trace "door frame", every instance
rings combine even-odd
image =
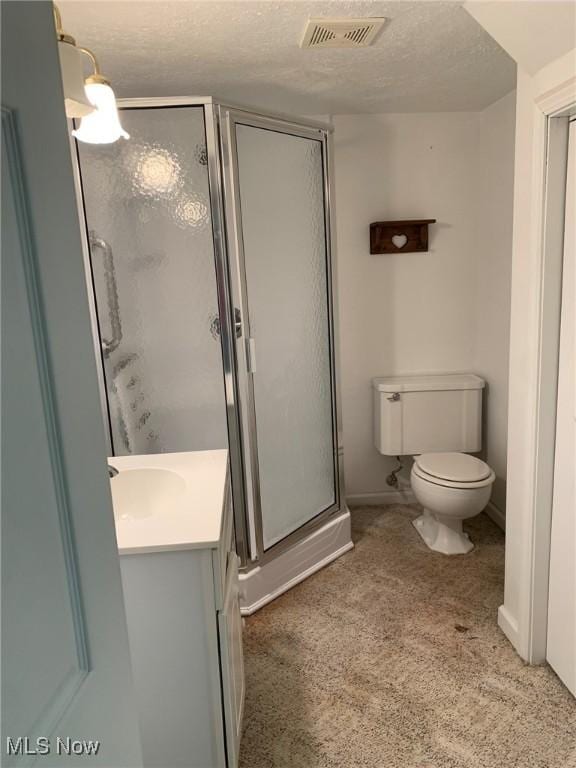
[[[337,358],[334,275],[333,270],[334,255],[330,185],[330,138],[333,127],[319,122],[253,111],[247,108],[220,104],[218,108],[220,132],[221,162],[223,173],[223,187],[228,239],[227,248],[233,297],[243,319],[243,327],[249,336],[249,315],[245,277],[243,235],[239,215],[240,207],[235,126],[241,124],[319,141],[322,146],[322,161],[326,250],[327,292],[329,330],[333,456],[335,484],[335,498],[333,504],[268,548],[264,548],[262,517],[258,472],[258,452],[253,384],[248,367],[246,344],[242,345],[237,358],[237,371],[239,390],[239,415],[241,419],[242,442],[246,449],[244,453],[247,492],[246,497],[247,524],[250,543],[249,553],[251,563],[245,561],[244,568],[267,563],[322,526],[332,517],[340,513],[344,496],[342,462],[339,448],[340,420],[339,392],[336,362]]]
[[[574,310],[576,279],[576,250],[574,241],[576,234],[576,197],[574,185],[576,181],[576,115],[568,120],[568,171],[566,177],[566,194],[564,232],[564,248],[560,329],[560,353],[558,363],[558,392],[556,416],[556,439],[554,461],[554,483],[552,509],[546,657],[549,664],[571,693],[576,698],[576,571],[572,570],[575,558],[576,528],[570,534],[570,526],[576,512],[574,473],[576,466],[576,405],[574,401],[575,384],[574,373],[574,353],[576,349],[576,314]]]
[[[544,663],[546,657],[548,598],[554,470],[555,430],[559,354],[564,220],[568,145],[568,121],[576,112],[576,78],[572,77],[558,85],[536,93],[532,107],[533,133],[532,156],[532,194],[530,204],[530,239],[535,257],[525,268],[536,273],[536,302],[522,341],[516,338],[517,345],[524,344],[530,376],[524,381],[522,396],[510,386],[510,399],[520,396],[525,404],[525,422],[521,431],[529,437],[527,460],[521,464],[514,479],[517,487],[523,486],[527,489],[521,523],[516,522],[514,531],[510,530],[510,507],[507,522],[506,570],[521,580],[518,587],[519,603],[516,615],[512,614],[505,602],[498,610],[498,623],[523,659],[532,664]],[[516,427],[509,419],[509,462],[516,443]],[[517,557],[520,550],[520,562],[512,564],[508,561]],[[519,534],[520,542],[510,541]],[[511,554],[515,543],[518,548]]]

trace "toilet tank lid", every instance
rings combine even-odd
[[[377,377],[372,380],[373,386],[376,390],[389,393],[401,392],[464,390],[476,390],[481,389],[486,385],[483,379],[473,374],[431,374],[429,375],[419,375],[384,377]]]

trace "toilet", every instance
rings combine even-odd
[[[381,454],[391,456],[414,456],[411,474],[411,490],[425,511],[412,523],[429,549],[448,555],[469,553],[475,546],[461,526],[463,521],[481,512],[488,503],[495,478],[493,470],[483,461],[467,454],[478,452],[481,448],[483,379],[473,374],[437,374],[422,376],[384,377],[373,379],[374,416],[374,437],[376,447]]]

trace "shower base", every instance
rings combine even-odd
[[[345,507],[342,512],[322,526],[271,561],[240,574],[240,603],[242,615],[250,615],[354,547],[351,537],[350,512]]]

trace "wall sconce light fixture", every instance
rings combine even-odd
[[[129,139],[129,134],[121,127],[114,93],[110,85],[110,81],[101,74],[95,55],[88,49],[78,46],[72,36],[63,31],[61,15],[55,3],[53,7],[64,92],[66,115],[70,118],[81,118],[80,127],[71,133],[80,141],[97,144],[113,143],[120,138]],[[89,58],[93,66],[93,72],[85,81],[82,60],[83,53]]]
[[[63,31],[61,16],[58,8],[55,4],[53,8],[63,86],[66,115],[71,118],[82,117],[92,112],[96,109],[89,101],[85,92],[82,59],[80,51],[76,46],[76,41],[72,36]]]
[[[88,143],[99,144],[113,143],[120,138],[129,139],[129,134],[122,128],[119,118],[115,96],[108,79],[101,74],[95,55],[88,48],[77,49],[90,58],[94,71],[85,81],[85,91],[90,102],[96,109],[82,118],[79,128],[71,132],[78,140]]]

